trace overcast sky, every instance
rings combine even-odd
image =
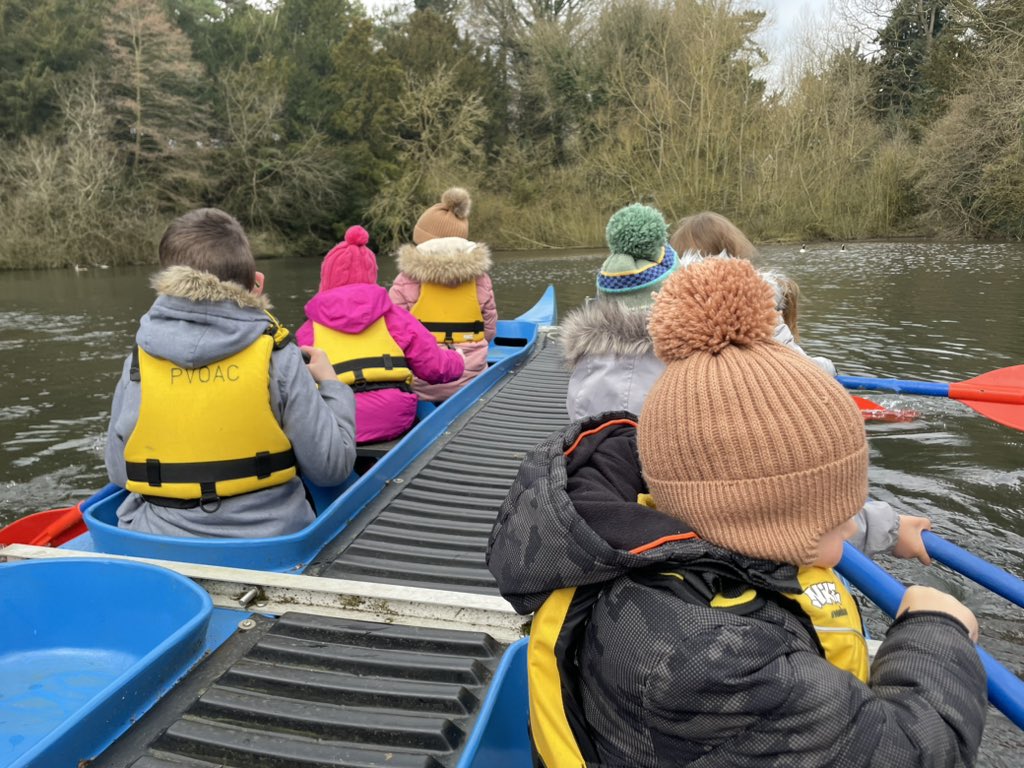
[[[765,74],[771,82],[777,79],[777,69],[785,58],[787,49],[804,31],[824,23],[829,14],[829,8],[835,0],[745,0],[744,5],[765,10],[769,14],[758,41],[767,51],[772,62],[771,68]],[[363,0],[364,5],[371,13],[381,8],[397,6],[411,7],[411,0]]]

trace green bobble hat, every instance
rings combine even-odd
[[[599,294],[635,306],[648,306],[652,301],[652,293],[678,268],[679,260],[667,242],[668,226],[661,212],[649,205],[633,204],[614,212],[606,227],[606,239],[611,253],[601,266],[596,282]]]

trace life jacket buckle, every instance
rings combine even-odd
[[[217,493],[215,483],[201,483],[201,495],[198,506],[204,513],[211,514],[217,512],[221,504],[221,499]]]

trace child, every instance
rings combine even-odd
[[[758,254],[750,240],[726,217],[712,211],[706,211],[686,217],[680,221],[670,240],[672,246],[687,261],[715,256],[723,256],[754,260]],[[792,304],[791,315],[795,318],[796,297],[796,283],[774,272],[763,272],[762,276],[771,284],[776,294],[776,304],[781,316],[775,326],[775,339],[803,354],[796,333],[790,329],[796,327],[794,318],[792,326],[784,320],[788,304]],[[812,361],[832,377],[836,375],[835,365],[827,357],[809,357]]]
[[[702,257],[714,256],[725,253],[735,258],[754,260],[758,254],[756,249],[742,231],[723,215],[710,211],[705,211],[683,218],[679,223],[670,240],[671,246],[680,254],[692,252]]]
[[[355,390],[357,444],[395,439],[410,429],[415,421],[418,398],[409,387],[414,373],[421,381],[437,384],[456,380],[464,370],[464,357],[457,351],[438,346],[432,334],[406,310],[393,304],[384,288],[376,284],[378,270],[375,254],[366,247],[368,232],[358,225],[346,230],[344,239],[327,254],[322,265],[319,292],[305,305],[307,320],[295,335],[300,344],[309,344],[324,349],[339,378]]]
[[[856,603],[832,571],[867,492],[867,448],[861,415],[843,388],[805,358],[771,339],[777,312],[771,290],[746,260],[711,259],[675,273],[656,298],[649,325],[655,350],[668,366],[646,400],[638,425],[622,413],[579,422],[549,439],[527,457],[492,532],[487,561],[502,593],[521,613],[535,610],[529,652],[531,730],[542,765],[688,766],[894,766],[973,765],[986,714],[985,675],[974,646],[978,628],[973,613],[953,598],[930,588],[910,587],[870,669]],[[901,527],[895,555],[924,557],[919,527]]]
[[[606,228],[606,238],[611,254],[603,263],[597,277],[597,298],[571,311],[562,322],[560,330],[566,364],[572,370],[566,401],[569,416],[573,420],[611,410],[623,410],[638,413],[651,386],[664,370],[664,364],[654,355],[647,324],[653,294],[679,266],[679,260],[667,241],[668,227],[661,213],[648,205],[633,204],[619,210],[610,218]]]
[[[159,246],[160,271],[151,279],[158,298],[141,320],[135,351],[126,361],[114,395],[104,460],[111,481],[131,491],[118,510],[119,526],[146,533],[180,536],[267,537],[295,533],[315,519],[297,472],[320,486],[339,485],[350,473],[355,459],[353,394],[339,382],[322,350],[303,347],[311,362],[305,366],[298,346],[286,344],[287,332],[269,315],[267,298],[255,295],[255,265],[244,230],[233,217],[217,209],[198,209],[179,217],[166,229]]]
[[[471,202],[468,192],[461,188],[450,188],[443,193],[440,203],[430,207],[418,220],[414,230],[413,244],[403,246],[398,253],[399,272],[389,292],[392,302],[408,310],[432,332],[438,344],[462,350],[466,358],[464,373],[455,381],[438,385],[414,377],[412,388],[423,401],[438,402],[445,400],[486,369],[489,342],[496,335],[497,313],[492,285],[488,272],[491,265],[490,252],[485,244],[468,241],[468,218]]]

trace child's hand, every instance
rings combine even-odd
[[[908,588],[905,593],[896,614],[897,618],[907,612],[928,611],[946,614],[963,624],[967,631],[972,642],[977,643],[979,631],[978,621],[972,611],[952,596],[933,588],[915,585]]]
[[[315,381],[319,383],[325,381],[336,379],[336,375],[332,366],[326,354],[322,349],[310,346],[300,346],[300,350],[308,356],[309,360],[306,366]]]
[[[921,535],[924,530],[930,530],[932,522],[927,518],[904,515],[899,515],[899,528],[897,540],[891,551],[897,557],[907,559],[916,558],[924,564],[931,565],[931,559],[927,552]]]

